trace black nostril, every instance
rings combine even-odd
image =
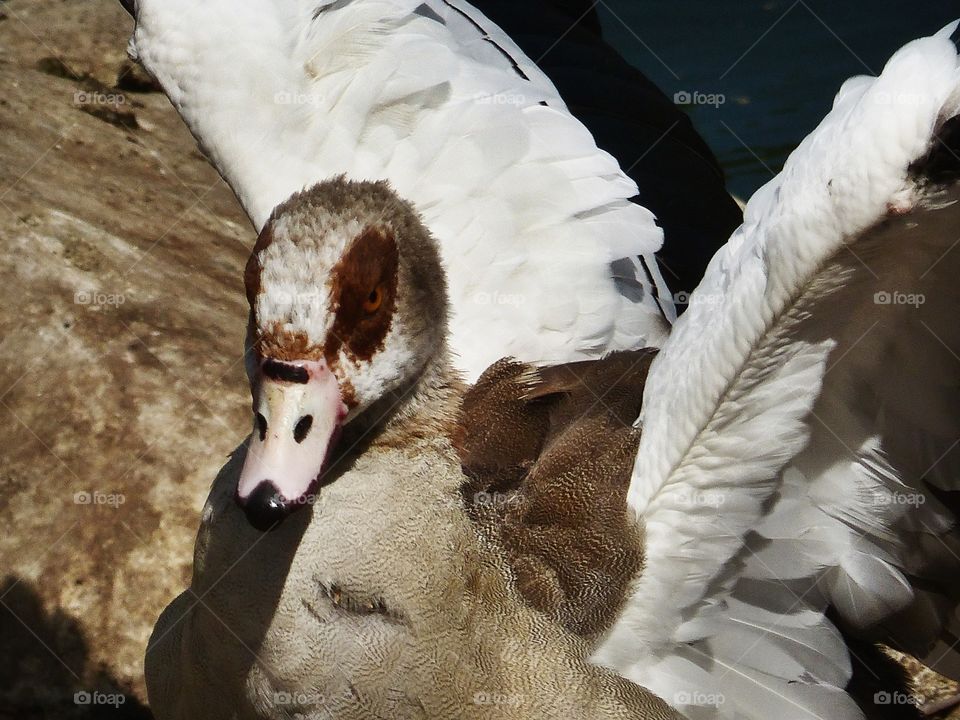
[[[274,529],[283,521],[293,508],[293,504],[287,503],[276,486],[271,481],[262,481],[245,501],[239,501],[242,508],[248,520],[253,527],[262,532]]]
[[[256,424],[259,434],[260,439],[262,442],[265,438],[267,431],[267,423],[266,419],[259,411],[256,415]]]
[[[306,415],[299,420],[294,430],[294,435],[295,441],[299,444],[306,438],[312,426],[313,419],[311,415]]]

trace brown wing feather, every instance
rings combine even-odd
[[[640,434],[632,425],[640,410],[645,379],[656,350],[619,352],[606,358],[538,369],[505,359],[490,367],[464,397],[459,446],[467,481],[463,493],[471,515],[483,532],[502,545],[512,567],[518,589],[528,603],[555,618],[571,631],[590,639],[602,633],[617,614],[632,579],[639,573],[643,563],[642,537],[627,514],[626,495]]]

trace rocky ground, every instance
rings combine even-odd
[[[200,508],[215,472],[245,433],[249,409],[241,355],[246,313],[240,274],[254,235],[228,188],[205,161],[169,103],[124,55],[132,23],[114,0],[0,0],[0,341],[0,421],[5,429],[0,457],[0,718],[149,718],[142,678],[142,657],[153,622],[166,603],[186,584]],[[958,688],[911,664],[921,679],[916,695],[924,701],[951,695]]]
[[[250,420],[241,353],[246,312],[240,275],[254,234],[228,188],[205,161],[171,106],[126,59],[125,46],[133,23],[115,1],[12,0],[0,3],[0,347],[0,421],[5,429],[0,461],[0,717],[146,717],[141,658],[153,623],[162,608],[187,582],[200,508],[215,472],[242,437]]]

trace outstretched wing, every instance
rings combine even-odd
[[[960,285],[960,65],[950,37],[956,23],[935,36],[908,44],[892,58],[879,78],[855,78],[843,86],[829,115],[792,155],[781,174],[756,194],[747,206],[744,224],[713,260],[687,311],[650,369],[640,421],[643,432],[627,501],[646,527],[646,566],[625,609],[595,657],[655,691],[694,718],[855,718],[862,712],[843,690],[851,675],[850,655],[837,628],[823,616],[830,607],[842,629],[922,652],[938,639],[944,618],[955,603],[958,560],[949,492],[960,489],[956,449],[960,439]]]
[[[131,49],[161,84],[213,163],[232,186],[258,230],[277,204],[304,187],[341,172],[355,179],[386,179],[420,210],[442,248],[454,312],[450,329],[458,363],[471,379],[503,355],[530,361],[561,362],[644,345],[660,345],[675,314],[653,256],[663,237],[650,212],[629,201],[638,189],[609,154],[598,149],[587,129],[569,113],[552,84],[507,36],[475,9],[460,0],[367,0],[351,2],[308,0],[207,0],[136,0],[137,23]]]

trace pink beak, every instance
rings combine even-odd
[[[237,486],[236,499],[252,525],[261,531],[272,529],[294,510],[311,502],[330,454],[335,446],[347,409],[342,401],[338,381],[324,361],[283,362],[267,358],[260,362],[254,389],[254,431],[248,444],[247,454]]]

